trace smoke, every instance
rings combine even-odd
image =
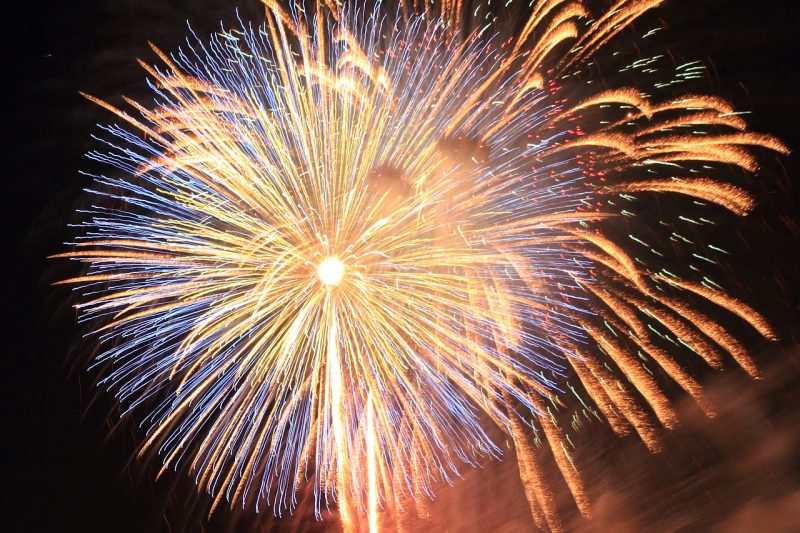
[[[548,457],[542,452],[543,465],[558,497],[565,530],[578,532],[711,531],[723,533],[753,531],[785,532],[797,531],[800,520],[800,412],[800,348],[773,349],[758,356],[764,378],[753,381],[735,369],[708,376],[705,386],[718,414],[709,420],[690,399],[676,397],[681,423],[677,429],[663,434],[665,451],[652,456],[636,438],[617,439],[598,421],[572,433],[577,463],[584,476],[591,499],[593,518],[588,521],[578,514]],[[534,529],[518,477],[511,443],[507,443],[504,460],[485,463],[481,469],[468,470],[453,486],[437,489],[437,500],[427,507],[428,519],[418,518],[413,508],[407,510],[406,525],[408,531],[475,531],[514,532]]]

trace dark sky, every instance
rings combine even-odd
[[[93,125],[109,117],[77,94],[80,89],[112,100],[120,94],[142,95],[144,74],[135,63],[136,56],[154,60],[145,45],[149,39],[168,51],[182,42],[187,18],[200,35],[215,29],[220,19],[231,21],[236,2],[129,0],[19,2],[5,18],[4,86],[13,95],[5,100],[3,137],[5,193],[2,197],[7,257],[4,295],[7,330],[4,339],[2,470],[0,476],[3,503],[8,506],[0,528],[9,531],[125,531],[167,530],[159,519],[168,485],[134,480],[125,464],[134,448],[129,430],[107,439],[111,401],[93,390],[91,374],[69,372],[69,344],[78,331],[66,299],[69,292],[49,286],[65,272],[44,257],[62,251],[72,211],[81,205],[80,190],[89,183],[77,173],[88,166],[82,154],[89,148]],[[753,129],[778,135],[794,149],[800,147],[800,57],[800,1],[674,0],[658,12],[671,26],[663,39],[686,56],[709,60],[716,68],[708,89],[731,100],[738,108],[754,111],[748,119]],[[758,407],[736,424],[708,432],[687,430],[689,443],[676,446],[693,460],[705,453],[685,452],[726,431],[739,431],[733,438],[749,447],[741,435],[773,426],[775,441],[800,443],[774,429],[791,420],[798,421],[800,389],[797,366],[800,279],[800,242],[791,222],[800,220],[800,186],[797,155],[768,159],[759,191],[759,207],[748,222],[753,242],[736,257],[762,311],[775,322],[785,341],[774,347],[761,347],[756,355],[771,377],[749,391]],[[681,489],[709,472],[703,486],[745,482],[758,476],[745,468],[733,482],[720,473],[738,452],[712,446],[721,457],[708,459],[708,467],[668,475],[676,488],[647,514],[625,506],[633,518],[625,527],[653,526],[653,530],[681,525],[672,521],[681,507],[703,514],[703,503],[682,502],[687,493]],[[750,492],[736,494],[737,501],[782,502],[800,487],[797,451],[782,449],[772,466],[782,478],[774,484],[760,476]],[[463,501],[442,513],[456,523],[472,502],[482,505],[479,492],[443,496],[443,502]],[[723,524],[736,514],[729,504],[705,507],[711,518],[693,524]],[[732,397],[733,384],[750,387],[735,377],[711,383],[722,399]],[[259,20],[261,11],[256,1],[239,1],[244,18]],[[634,454],[643,470],[662,477],[669,465],[648,463]],[[608,492],[597,489],[601,511],[613,514],[614,502],[608,503]],[[624,443],[603,458],[618,457],[628,444]],[[756,439],[769,445],[772,434],[768,430]],[[713,502],[734,497],[722,490]],[[511,511],[489,505],[485,513]],[[630,486],[637,490],[650,490],[647,485]]]

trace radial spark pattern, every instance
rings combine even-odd
[[[581,1],[536,1],[514,33],[472,7],[449,1],[422,14],[409,5],[363,9],[326,3],[286,9],[269,0],[264,25],[223,31],[206,42],[197,38],[171,57],[153,47],[163,67],[143,64],[157,99],[152,106],[128,100],[129,112],[88,96],[122,120],[103,128],[107,149],[90,155],[118,171],[96,177],[98,198],[72,251],[60,255],[88,263],[88,272],[65,282],[79,284],[81,317],[96,326],[106,383],[131,411],[143,404],[148,432],[141,454],[157,450],[166,468],[183,465],[218,502],[272,507],[277,514],[294,506],[297,487],[312,483],[318,507],[335,499],[346,528],[367,511],[370,527],[377,527],[377,509],[424,501],[437,481],[454,479],[460,465],[502,453],[486,428],[495,427],[511,436],[534,520],[543,527],[559,528],[551,490],[544,482],[532,432],[548,446],[581,512],[590,514],[557,407],[568,376],[577,376],[586,413],[602,414],[617,434],[637,433],[653,452],[659,449],[657,426],[674,427],[677,414],[644,360],[685,389],[709,415],[714,413],[697,382],[674,355],[694,354],[717,369],[728,353],[750,374],[758,372],[742,344],[681,294],[690,294],[732,311],[770,339],[775,333],[754,310],[715,287],[648,267],[603,230],[618,210],[611,199],[652,192],[690,196],[742,215],[754,206],[749,193],[714,177],[720,164],[752,171],[757,167],[749,146],[786,151],[774,138],[750,133],[728,104],[712,96],[690,95],[655,101],[634,87],[588,89],[578,73],[621,31],[660,1],[621,1],[593,18]]]

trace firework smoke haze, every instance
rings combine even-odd
[[[438,484],[456,481],[464,468],[503,454],[496,432],[512,441],[525,495],[535,524],[553,530],[562,529],[554,488],[543,473],[543,447],[548,449],[577,510],[588,518],[592,511],[569,436],[589,418],[605,419],[617,435],[636,434],[651,453],[661,451],[663,430],[676,428],[681,417],[664,384],[676,384],[711,418],[717,411],[683,360],[716,368],[736,364],[753,377],[760,374],[741,339],[707,313],[710,307],[722,309],[769,341],[778,337],[759,312],[700,272],[693,279],[657,265],[663,251],[631,234],[621,240],[611,221],[631,214],[618,206],[640,194],[677,195],[741,217],[753,209],[754,199],[744,188],[725,181],[725,171],[754,172],[759,152],[789,152],[777,138],[749,131],[735,109],[718,97],[693,93],[659,98],[627,85],[587,90],[584,71],[625,28],[662,2],[623,0],[595,14],[580,1],[535,1],[519,30],[510,35],[485,5],[445,1],[422,12],[409,2],[395,5],[322,2],[299,6],[266,1],[266,22],[223,30],[208,39],[193,36],[181,50],[170,55],[153,46],[159,65],[142,64],[156,98],[154,106],[127,99],[126,110],[85,95],[117,117],[97,137],[106,146],[89,155],[117,172],[94,176],[96,199],[66,257],[85,263],[87,272],[62,283],[78,285],[80,319],[90,324],[101,347],[97,362],[105,384],[148,431],[139,455],[157,454],[163,462],[161,473],[184,468],[215,503],[283,513],[294,509],[298,489],[312,486],[317,515],[335,503],[344,529],[378,529],[381,509],[396,517],[414,507],[422,515]],[[628,249],[632,240],[653,252],[649,260]],[[676,77],[690,77],[696,65],[678,65]],[[673,231],[675,247],[694,242]],[[631,70],[650,66],[647,60],[631,60]]]

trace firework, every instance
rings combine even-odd
[[[129,112],[87,95],[123,122],[103,127],[106,150],[89,156],[118,170],[112,176],[94,176],[99,197],[68,257],[87,263],[87,272],[64,282],[79,285],[81,319],[93,324],[107,385],[130,412],[143,410],[147,436],[139,455],[158,452],[166,469],[182,466],[219,502],[282,512],[294,508],[297,488],[312,483],[317,511],[335,500],[345,530],[367,513],[369,529],[378,529],[378,509],[423,506],[437,482],[454,480],[459,468],[502,453],[488,431],[493,426],[511,436],[534,521],[541,527],[560,529],[551,489],[543,479],[536,441],[547,445],[581,513],[591,514],[582,481],[571,457],[560,397],[568,376],[578,376],[586,412],[602,414],[616,434],[636,433],[650,450],[659,451],[659,426],[674,428],[677,414],[652,368],[658,367],[713,416],[713,408],[679,358],[693,355],[717,369],[728,354],[752,376],[758,371],[741,342],[691,303],[698,298],[729,310],[768,339],[776,336],[760,314],[708,281],[686,279],[634,257],[606,228],[619,212],[612,200],[648,192],[689,196],[743,216],[754,206],[749,193],[716,177],[721,167],[756,170],[753,148],[787,151],[775,138],[749,132],[731,106],[717,98],[695,94],[659,100],[629,86],[588,91],[580,73],[616,35],[660,1],[621,1],[594,18],[579,1],[536,1],[518,32],[510,34],[474,5],[449,1],[423,12],[409,3],[364,9],[327,2],[288,8],[267,0],[265,25],[222,31],[206,42],[196,38],[171,57],[154,47],[163,67],[144,64],[157,101],[150,106],[128,100]]]

